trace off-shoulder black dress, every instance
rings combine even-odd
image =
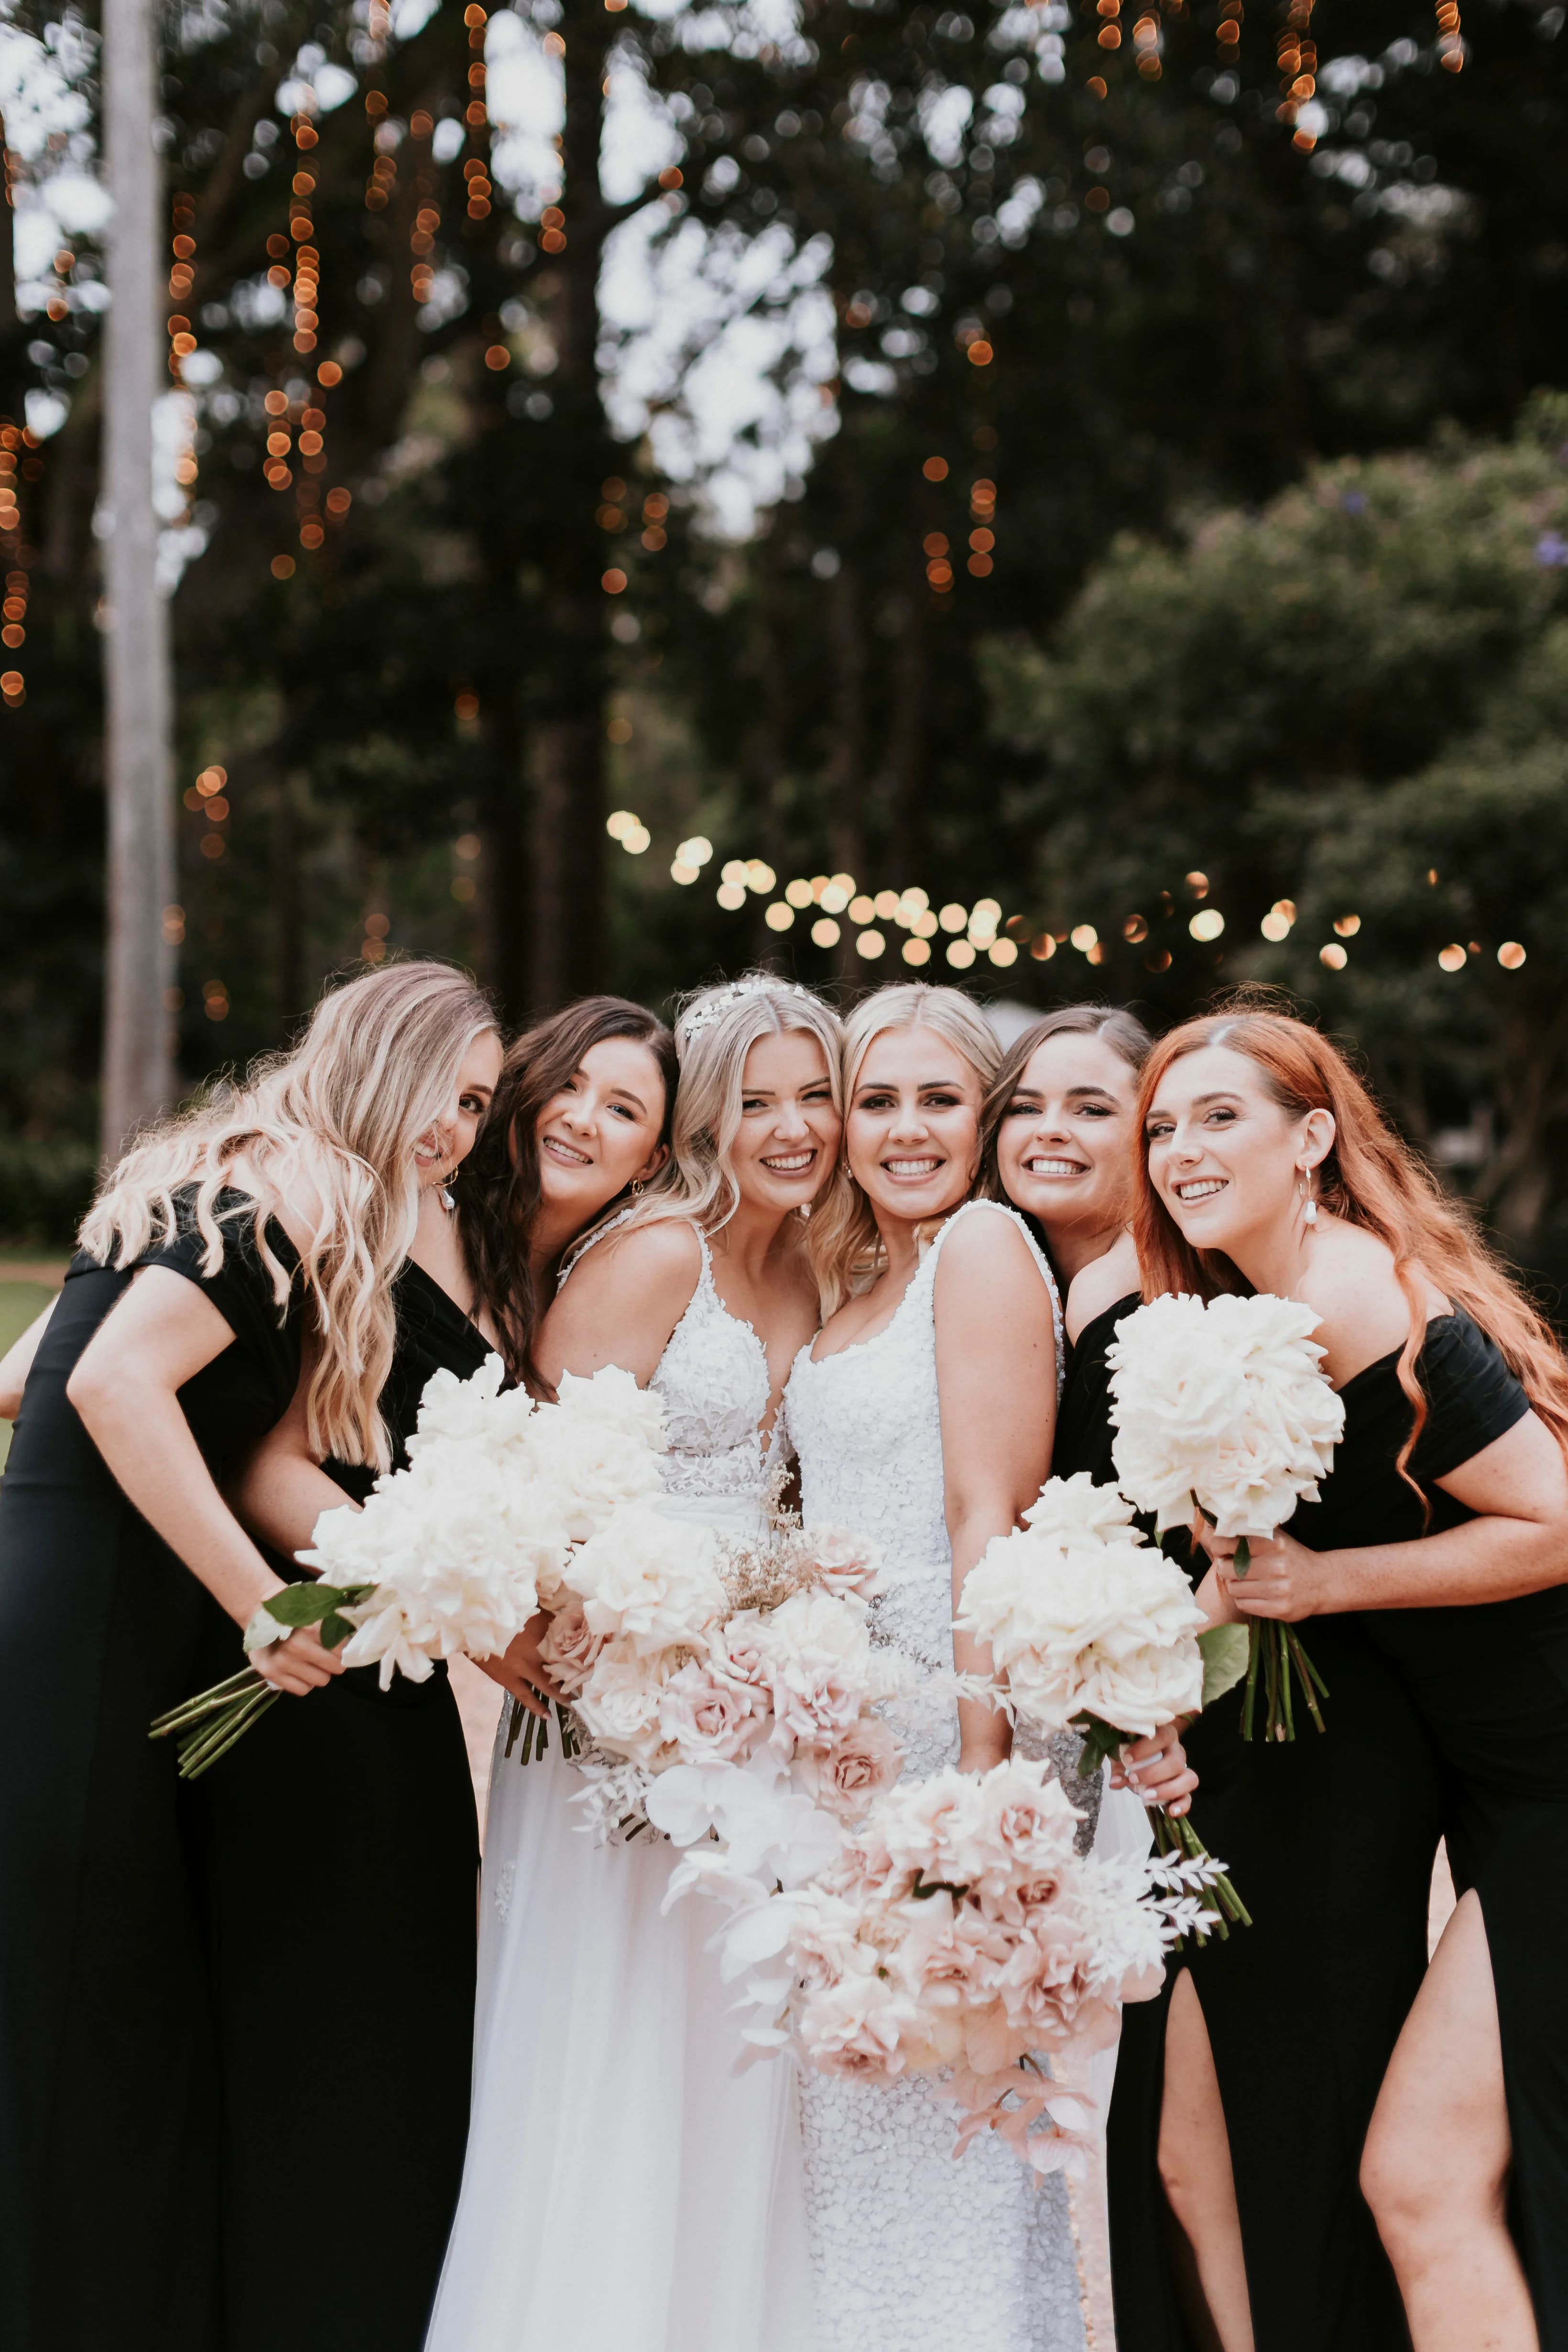
[[[132,1278],[79,1255],[37,1352],[0,1491],[0,2344],[24,2352],[219,2352],[216,2232],[219,2096],[196,1860],[171,1744],[148,1741],[150,1720],[200,1687],[204,1661],[216,1639],[238,1648],[236,1628],[121,1494],[65,1393],[84,1348]],[[221,1193],[226,1244],[217,1275],[201,1273],[202,1241],[187,1228],[145,1259],[198,1284],[232,1328],[233,1341],[181,1391],[180,1402],[207,1465],[218,1478],[283,1415],[295,1389],[300,1363],[297,1257],[276,1223],[265,1234],[291,1286],[281,1310],[256,1245],[253,1204]]]
[[[383,1694],[375,1668],[352,1669],[321,1691],[276,1706],[194,1789],[204,1817],[218,2056],[224,2089],[221,2241],[226,2352],[419,2352],[460,2184],[468,2115],[477,1952],[478,1826],[462,1726],[446,1667],[421,1685],[397,1675]],[[428,1274],[410,1262],[396,1280],[397,1354],[380,1403],[401,1465],[426,1380],[442,1368],[468,1377],[489,1353],[485,1339]],[[357,1501],[369,1493],[374,1473],[329,1462],[326,1470]],[[233,1670],[233,1632],[209,1678]]]
[[[1430,1874],[1442,1823],[1442,1768],[1412,1690],[1368,1616],[1314,1617],[1303,1634],[1329,1688],[1323,1736],[1307,1727],[1293,1744],[1243,1743],[1237,1690],[1193,1724],[1185,1743],[1201,1781],[1191,1812],[1202,1837],[1227,1864],[1256,1923],[1184,1955],[1203,2005],[1226,2117],[1258,2352],[1394,2352],[1409,2342],[1396,2288],[1357,2182],[1362,2145],[1387,2062],[1423,1973]],[[1125,2011],[1108,2148],[1113,2286],[1120,2352],[1192,2352],[1175,2292],[1170,2219],[1156,2165],[1169,1983],[1163,2000]],[[1410,1418],[1391,1357],[1345,1386],[1346,1432],[1319,1505],[1297,1511],[1290,1532],[1317,1549],[1377,1543],[1420,1531],[1420,1506],[1394,1468]],[[1139,1303],[1129,1297],[1083,1329],[1069,1370],[1055,1467],[1113,1480],[1105,1355],[1117,1322]],[[1423,1359],[1434,1411],[1416,1468],[1427,1482],[1473,1454],[1497,1430],[1468,1418],[1463,1391],[1450,1397],[1448,1360],[1440,1339]]]

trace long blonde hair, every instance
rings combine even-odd
[[[616,1219],[620,1231],[652,1221],[679,1217],[690,1220],[704,1233],[715,1232],[733,1215],[741,1196],[730,1157],[742,1122],[745,1061],[753,1045],[766,1037],[795,1031],[814,1036],[821,1045],[836,1109],[842,1111],[840,1061],[842,1026],[836,1012],[812,992],[770,973],[754,973],[686,999],[675,1026],[679,1071],[670,1129],[670,1155],[668,1163],[631,1209]]]
[[[1004,1052],[995,1032],[973,1001],[959,990],[914,981],[889,985],[863,999],[849,1016],[844,1030],[842,1091],[845,1105],[851,1103],[864,1057],[876,1038],[887,1031],[924,1026],[939,1034],[975,1070],[984,1094],[994,1083]],[[807,1248],[825,1321],[848,1297],[868,1286],[885,1264],[885,1255],[871,1203],[851,1171],[844,1151],[831,1185],[815,1208],[808,1226]]]
[[[313,1225],[300,1262],[314,1306],[317,1349],[307,1400],[308,1444],[318,1455],[387,1469],[392,1456],[378,1402],[392,1365],[396,1321],[390,1286],[412,1243],[419,1199],[414,1148],[449,1101],[462,1062],[475,1040],[498,1025],[488,1002],[467,974],[436,961],[403,961],[344,984],[323,998],[295,1048],[256,1063],[243,1079],[145,1133],[112,1170],[81,1225],[80,1247],[102,1263],[124,1268],[176,1231],[175,1194],[195,1187],[191,1215],[206,1245],[201,1270],[210,1278],[223,1264],[225,1223],[243,1213],[214,1209],[218,1192],[232,1187],[253,1204],[256,1244],[281,1318],[289,1294],[289,1276],[266,1241],[266,1223],[283,1202]]]

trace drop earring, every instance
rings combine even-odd
[[[1302,1213],[1302,1223],[1309,1227],[1314,1225],[1317,1221],[1317,1203],[1310,1188],[1310,1178],[1308,1171],[1303,1171],[1300,1175],[1299,1188],[1303,1202]]]

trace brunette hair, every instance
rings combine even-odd
[[[607,995],[586,997],[533,1026],[510,1046],[490,1108],[455,1190],[459,1234],[477,1305],[489,1312],[510,1376],[537,1393],[551,1393],[535,1363],[534,1345],[550,1297],[535,1276],[528,1242],[542,1194],[537,1126],[541,1111],[569,1081],[595,1045],[620,1037],[647,1046],[658,1066],[665,1091],[659,1140],[668,1143],[679,1076],[673,1036],[662,1020],[632,1001]]]
[[[1240,1007],[1190,1020],[1155,1045],[1145,1066],[1138,1101],[1142,1132],[1169,1067],[1188,1054],[1215,1045],[1241,1054],[1256,1065],[1270,1096],[1292,1119],[1323,1108],[1335,1119],[1335,1141],[1317,1171],[1321,1202],[1331,1213],[1377,1236],[1389,1249],[1411,1314],[1410,1330],[1399,1360],[1398,1378],[1415,1416],[1397,1462],[1403,1475],[1428,1414],[1415,1367],[1426,1336],[1426,1312],[1419,1277],[1424,1276],[1492,1339],[1560,1446],[1568,1453],[1568,1363],[1554,1335],[1478,1230],[1471,1212],[1445,1191],[1426,1165],[1395,1131],[1342,1050],[1310,1025],[1292,1016],[1242,1002]],[[1232,1262],[1221,1254],[1195,1250],[1182,1235],[1149,1178],[1146,1148],[1136,1158],[1134,1228],[1145,1300],[1172,1292],[1212,1296],[1247,1287]]]
[[[844,1025],[841,1095],[846,1118],[865,1056],[877,1037],[890,1030],[926,1026],[942,1036],[977,1073],[983,1090],[990,1090],[1001,1058],[1000,1042],[980,1007],[962,991],[915,981],[888,985],[859,1001]],[[870,1283],[883,1265],[882,1244],[870,1202],[851,1171],[845,1149],[832,1180],[814,1207],[807,1227],[807,1254],[817,1286],[821,1310],[825,1321],[842,1302]]]
[[[216,1196],[226,1188],[242,1192],[254,1217],[256,1247],[282,1313],[290,1278],[266,1241],[266,1223],[285,1201],[313,1225],[301,1257],[321,1339],[307,1394],[307,1442],[315,1454],[386,1470],[392,1455],[378,1402],[393,1364],[396,1318],[390,1287],[412,1244],[419,1201],[415,1147],[445,1109],[469,1047],[498,1026],[491,1006],[467,973],[435,961],[404,961],[353,980],[326,995],[294,1047],[257,1062],[241,1080],[216,1087],[204,1103],[145,1132],[109,1174],[79,1232],[84,1252],[123,1268],[175,1231],[175,1194],[194,1187],[193,1221],[206,1245],[201,1269],[210,1278],[223,1264],[226,1225],[245,1213],[216,1210]]]
[[[997,1154],[1000,1129],[1033,1055],[1045,1042],[1057,1035],[1079,1035],[1100,1039],[1118,1055],[1136,1077],[1142,1071],[1153,1044],[1150,1034],[1137,1016],[1121,1007],[1084,1003],[1058,1008],[1038,1021],[1018,1037],[1005,1054],[984,1101],[981,1119],[981,1158],[977,1196],[1004,1202],[1007,1198],[1000,1175]]]

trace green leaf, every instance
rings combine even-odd
[[[351,1636],[356,1629],[350,1621],[333,1610],[321,1622],[320,1637],[324,1647],[334,1650]]]
[[[1228,1623],[1210,1627],[1196,1637],[1204,1661],[1203,1706],[1206,1708],[1241,1682],[1247,1673],[1249,1657],[1249,1630],[1242,1624]]]
[[[375,1590],[372,1584],[346,1588],[313,1580],[289,1585],[264,1603],[268,1615],[278,1622],[294,1629],[320,1624],[344,1605],[353,1605]]]

